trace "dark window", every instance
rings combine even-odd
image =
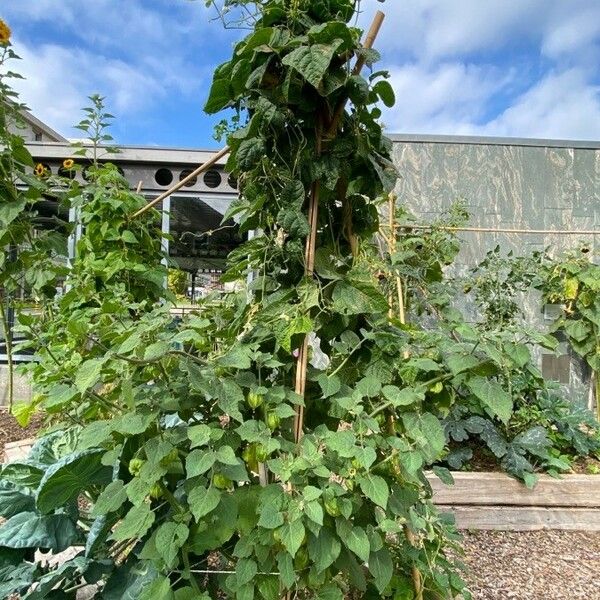
[[[205,173],[203,180],[205,185],[210,188],[217,188],[221,183],[222,179],[221,175],[218,171],[214,170],[210,170]]]

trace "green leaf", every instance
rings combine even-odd
[[[293,68],[308,82],[314,87],[318,88],[325,74],[328,70],[333,57],[340,43],[336,43],[328,45],[320,44],[315,44],[311,46],[300,46],[284,57],[282,63]]]
[[[383,592],[390,582],[393,574],[393,562],[389,552],[386,548],[382,548],[376,552],[371,552],[368,563],[369,570],[373,576],[375,584],[380,593],[384,593]]]
[[[241,387],[236,383],[230,379],[224,379],[221,383],[223,391],[219,396],[218,401],[219,408],[226,414],[230,416],[238,422],[243,422],[244,419],[238,407],[244,403],[244,395]]]
[[[188,438],[191,442],[191,448],[205,445],[210,441],[211,431],[210,427],[204,424],[200,424],[188,428],[187,433]]]
[[[357,391],[363,395],[371,398],[377,396],[380,392],[382,388],[381,383],[378,379],[372,376],[367,376],[357,382],[356,387]]]
[[[491,414],[497,416],[503,423],[507,424],[513,412],[513,401],[511,395],[503,389],[499,383],[480,376],[476,376],[471,378],[467,381],[467,385],[473,394],[483,403],[484,407],[488,409]]]
[[[387,506],[389,495],[389,489],[385,480],[381,477],[377,475],[369,475],[356,478],[363,492],[371,501],[385,509]]]
[[[117,479],[113,481],[102,491],[92,510],[92,515],[95,516],[106,514],[118,510],[127,499],[127,495],[126,490],[122,481]]]
[[[173,600],[174,596],[169,578],[162,576],[157,577],[151,584],[145,587],[139,597],[139,600]]]
[[[360,559],[365,563],[369,561],[370,549],[370,544],[366,531],[360,527],[352,525],[349,521],[342,519],[336,519],[336,530],[339,537],[349,550],[351,550]]]
[[[323,526],[323,519],[324,515],[322,505],[317,501],[312,501],[307,503],[304,507],[304,511],[308,518],[319,525]]]
[[[333,583],[329,583],[317,591],[316,600],[344,600],[344,595],[341,589],[337,585]]]
[[[100,359],[91,359],[84,362],[79,366],[75,376],[75,384],[78,390],[82,393],[86,391],[97,383],[99,379],[105,360],[104,358]]]
[[[541,426],[535,426],[518,435],[513,439],[512,444],[517,445],[528,452],[536,456],[543,458],[547,457],[548,453],[548,449],[552,446],[552,443],[548,436],[546,429]]]
[[[29,512],[35,510],[35,500],[33,496],[24,489],[18,487],[14,484],[5,480],[0,480],[0,517],[9,518],[21,512]]]
[[[84,491],[88,490],[94,486],[106,484],[112,479],[112,469],[102,465],[101,460],[104,450],[92,449],[73,453],[63,458],[47,469],[41,481],[36,494],[36,506],[43,513],[48,513],[76,498]]]
[[[329,528],[322,528],[317,537],[309,536],[308,545],[309,554],[314,563],[317,573],[320,573],[329,567],[337,559],[340,554],[341,546],[339,539],[331,532]]]
[[[4,466],[2,470],[2,478],[5,480],[10,482],[19,487],[25,487],[31,489],[37,488],[42,479],[44,472],[40,467],[32,464],[25,463],[13,462]]]
[[[220,492],[216,488],[212,487],[207,489],[197,485],[190,493],[188,497],[188,502],[192,513],[197,522],[199,521],[205,516],[214,510],[218,506],[221,496]]]
[[[305,529],[301,520],[297,520],[290,523],[286,523],[280,528],[281,542],[292,557],[295,556],[303,541],[305,533]]]
[[[341,382],[339,378],[335,375],[327,375],[326,373],[322,373],[316,379],[320,386],[322,391],[322,397],[327,398],[337,393],[341,388]]]
[[[82,540],[74,523],[67,515],[62,514],[42,515],[32,512],[22,512],[7,520],[0,528],[0,546],[5,546],[9,548],[37,548],[51,550],[55,552],[60,552]]]
[[[186,458],[186,472],[188,479],[205,473],[213,466],[217,458],[214,452],[197,449],[191,452]]]
[[[153,582],[157,579],[158,575],[154,567],[150,562],[137,560],[133,561],[129,561],[115,569],[112,573],[102,591],[102,600],[139,600],[140,596],[144,590],[149,588]]]
[[[255,561],[248,559],[240,559],[237,563],[236,567],[237,585],[240,586],[244,585],[252,581],[255,577],[258,571],[257,565]]]
[[[242,142],[237,150],[235,156],[237,163],[237,167],[242,171],[251,171],[267,152],[263,140],[259,138],[250,138]],[[244,369],[249,367],[240,367]]]
[[[383,395],[386,399],[391,402],[394,407],[403,406],[408,406],[417,402],[422,402],[425,397],[424,393],[413,388],[407,387],[401,389],[394,385],[387,385],[382,388]]]
[[[380,80],[373,86],[373,90],[379,97],[382,100],[386,107],[390,108],[394,106],[395,102],[395,94],[393,89],[391,85],[388,81],[384,80]]]
[[[334,310],[346,315],[369,314],[386,312],[388,308],[387,300],[373,284],[365,282],[354,282],[351,284],[345,281],[339,281],[335,285],[332,295],[333,305]]]
[[[173,568],[176,564],[176,560],[179,550],[187,540],[189,533],[188,527],[184,523],[165,522],[156,530],[156,548],[159,554],[163,559],[168,568]]]
[[[305,238],[308,234],[310,230],[308,220],[304,214],[293,208],[282,208],[277,215],[277,221],[280,226],[292,239]]]
[[[263,506],[260,512],[260,517],[258,523],[258,525],[267,529],[275,529],[283,525],[284,521],[283,515],[273,503],[268,503]]]
[[[138,506],[134,506],[125,516],[123,520],[118,524],[110,538],[116,541],[121,541],[131,539],[135,539],[143,537],[151,527],[155,520],[155,514],[151,509],[150,505],[144,502]]]

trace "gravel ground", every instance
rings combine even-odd
[[[600,600],[600,533],[557,531],[514,532],[493,531],[464,532],[465,561],[470,570],[466,577],[475,600],[572,600],[577,599]]]
[[[41,418],[34,416],[30,425],[26,428],[22,428],[17,422],[12,415],[9,414],[6,409],[0,409],[0,459],[4,460],[4,444],[8,442],[12,442],[29,438],[34,436],[41,426]]]

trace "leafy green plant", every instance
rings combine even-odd
[[[600,419],[600,336],[600,267],[589,259],[589,247],[583,246],[580,251],[567,253],[552,260],[548,256],[543,262],[534,286],[542,292],[544,302],[561,305],[562,311],[551,326],[551,332],[564,334],[573,350],[586,361],[592,370],[595,380],[595,393],[597,413]]]
[[[65,234],[69,227],[57,217],[53,219],[44,218],[38,211],[39,202],[45,197],[52,197],[60,204],[65,201],[64,194],[52,188],[52,180],[47,180],[42,169],[41,176],[34,175],[34,162],[24,143],[23,138],[15,132],[23,125],[20,110],[25,107],[18,103],[17,95],[10,86],[11,80],[21,76],[9,69],[10,63],[18,58],[11,46],[7,27],[1,22],[3,36],[0,40],[0,243],[2,250],[0,257],[0,319],[9,367],[9,406],[12,406],[13,386],[13,335],[12,326],[20,295],[27,296],[33,301],[56,294],[56,281],[67,273],[63,258],[66,253]]]
[[[384,287],[373,274],[369,262],[378,225],[377,204],[395,184],[390,145],[377,123],[380,102],[393,104],[393,93],[383,71],[364,77],[349,70],[346,62],[355,55],[372,65],[379,55],[360,46],[360,31],[346,24],[355,9],[354,2],[287,2],[272,0],[260,4],[250,34],[237,45],[232,60],[217,69],[207,104],[209,113],[231,106],[247,117],[246,125],[228,136],[231,153],[228,168],[240,183],[241,195],[227,216],[238,215],[241,231],[262,231],[232,254],[226,280],[252,284],[217,301],[204,299],[195,314],[175,323],[161,300],[160,242],[154,214],[142,221],[128,218],[144,200],[128,191],[114,169],[99,166],[74,201],[80,209],[84,229],[69,281],[70,289],[53,307],[53,320],[21,317],[21,326],[41,358],[33,370],[37,385],[36,403],[54,418],[57,435],[72,436],[73,446],[45,466],[33,455],[23,467],[6,465],[0,477],[9,486],[11,473],[35,471],[36,477],[11,482],[32,498],[26,519],[50,531],[60,515],[71,538],[54,540],[23,530],[18,542],[24,555],[3,546],[8,568],[2,575],[4,590],[42,597],[55,585],[67,595],[92,580],[105,598],[279,598],[284,595],[338,599],[354,594],[366,598],[452,596],[464,587],[445,551],[455,540],[448,525],[432,507],[422,469],[442,455],[445,434],[426,395],[435,384],[452,376],[426,361],[398,364],[408,335],[390,315]],[[35,548],[61,549],[82,540],[87,548],[64,567],[43,570],[29,561]],[[306,387],[299,393],[297,369],[305,338],[310,343]],[[317,233],[314,272],[306,266],[305,247],[310,230]],[[302,409],[305,415],[299,436],[294,423]],[[247,3],[229,2],[242,10]]]

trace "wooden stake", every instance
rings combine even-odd
[[[374,18],[362,48],[368,49],[372,48],[386,15],[381,11],[377,11]],[[347,99],[345,98],[339,102],[335,110],[329,127],[326,133],[325,137],[329,139],[334,137],[344,112]],[[359,75],[366,62],[365,56],[360,56],[352,72],[353,75]]]
[[[320,190],[320,182],[316,181],[313,185],[311,191],[308,210],[308,218],[310,229],[305,248],[305,274],[308,278],[313,276],[317,233]],[[308,345],[308,335],[305,335],[297,360],[295,380],[295,392],[303,398],[305,394],[309,350]],[[370,28],[363,47],[367,49],[372,47],[385,17],[384,12],[378,11]],[[297,406],[294,421],[294,442],[299,443],[302,438],[304,421],[304,406]],[[337,132],[337,124],[343,113],[347,100],[345,99],[339,103],[327,132]],[[320,155],[322,149],[323,133],[321,124],[317,133],[316,154]],[[353,70],[353,74],[359,74],[365,63],[364,57],[359,57]]]
[[[137,217],[149,210],[149,209],[177,191],[187,183],[195,178],[213,166],[222,158],[230,152],[230,148],[227,146],[222,149],[205,163],[201,165],[186,177],[161,194],[155,199],[150,202],[145,206],[132,215],[133,218]]]
[[[387,239],[390,256],[395,252],[396,246],[396,231],[395,212],[396,196],[390,192],[388,199],[388,209],[389,213],[388,224],[389,230]],[[416,565],[412,565],[412,577],[416,600],[423,600],[423,580],[422,575]],[[402,324],[406,324],[406,319],[402,281],[399,275],[395,276],[399,307],[399,319]],[[406,540],[412,547],[417,548],[418,544],[417,540],[414,534],[407,525],[404,525],[404,532]],[[394,311],[392,302],[390,302],[390,307],[389,314],[392,319]],[[409,358],[409,353],[406,349],[403,353],[404,360]],[[393,297],[393,293],[390,290],[390,301]]]

